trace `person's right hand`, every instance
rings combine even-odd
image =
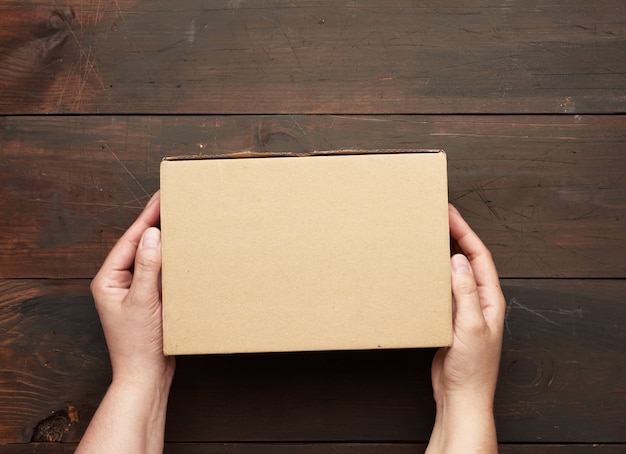
[[[449,205],[450,232],[452,239],[464,254],[456,254],[451,258],[453,309],[453,342],[451,347],[438,350],[432,363],[432,385],[437,408],[437,417],[427,452],[482,452],[497,452],[497,443],[493,413],[493,403],[499,368],[505,311],[505,302],[495,265],[490,252],[461,216],[457,209]]]

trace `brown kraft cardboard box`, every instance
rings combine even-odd
[[[161,165],[161,218],[163,257],[162,277],[164,352],[169,355],[192,354],[429,347],[450,345],[452,336],[446,158],[445,153],[435,150],[383,150],[375,152],[328,152],[302,156],[220,158],[214,157],[166,158]]]

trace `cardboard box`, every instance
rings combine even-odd
[[[249,352],[431,347],[450,345],[452,337],[446,158],[442,151],[417,150],[408,152],[386,151],[371,153],[324,153],[305,156],[226,158],[168,158],[161,163],[161,218],[163,257],[162,275],[164,351],[167,355]]]

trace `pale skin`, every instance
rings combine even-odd
[[[158,222],[160,214],[160,202],[158,192],[148,203],[144,211],[114,246],[92,283],[91,288],[104,331],[111,358],[113,377],[112,382],[79,445],[76,453],[159,453],[163,451],[166,407],[175,367],[174,357],[166,358],[162,352],[160,280],[161,254],[159,230],[154,227]]]
[[[505,302],[495,265],[490,252],[461,216],[457,209],[450,204],[449,209],[450,234],[464,254],[456,254],[451,258],[453,305],[453,323],[454,335],[452,347],[439,349],[432,363],[432,384],[437,411],[435,423],[426,453],[497,453],[498,449],[493,410],[493,403],[499,367],[505,311]]]
[[[161,249],[160,232],[157,228],[160,212],[160,197],[157,191],[139,217],[114,246],[92,283],[91,288],[104,331],[111,358],[113,374],[112,382],[75,453],[163,453],[167,400],[175,369],[175,358],[163,356],[160,285]],[[432,381],[437,410],[436,420],[426,453],[496,453],[498,448],[493,413],[493,402],[498,373],[504,318],[505,304],[494,263],[488,250],[451,204],[449,210],[451,236],[463,253],[451,257],[454,328],[453,346],[437,351],[432,366]]]

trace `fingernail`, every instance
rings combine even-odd
[[[158,229],[152,228],[145,231],[143,235],[142,243],[142,247],[153,249],[159,248],[160,244],[160,233]]]
[[[467,274],[471,273],[470,269],[470,265],[468,259],[464,255],[460,254],[456,254],[451,258],[452,271],[456,274]]]

